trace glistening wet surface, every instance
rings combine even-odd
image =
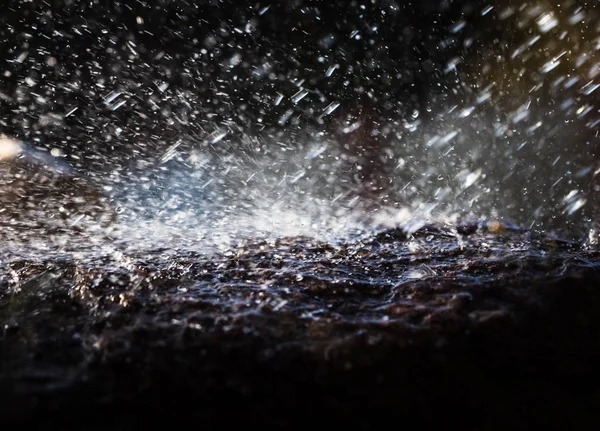
[[[600,325],[598,284],[599,157],[600,17],[596,3],[582,0],[516,2],[512,0],[392,1],[189,2],[178,0],[64,2],[5,0],[0,15],[0,293],[0,426],[21,429],[152,429],[168,421],[172,429],[259,427],[309,430],[322,425],[344,429],[596,429],[600,419]]]
[[[599,353],[600,320],[596,311],[600,304],[598,251],[542,234],[489,220],[450,225],[427,225],[409,234],[401,228],[359,232],[329,243],[308,237],[248,237],[222,250],[206,248],[203,252],[166,248],[141,251],[85,236],[82,245],[73,240],[59,248],[32,255],[31,248],[4,248],[0,304],[3,404],[9,419],[53,426],[125,427],[158,415],[172,419],[194,418],[208,424],[258,421],[268,425],[299,426],[315,414],[349,427],[369,427],[389,418],[416,418],[427,423],[439,420],[422,413],[429,407],[454,418],[462,402],[483,409],[465,423],[493,427],[546,419],[574,425],[596,416],[598,394],[590,380]],[[98,417],[96,426],[76,419],[86,414]],[[306,418],[293,418],[309,405],[312,411]],[[234,418],[227,414],[229,408],[244,412]],[[554,409],[539,416],[550,404]]]

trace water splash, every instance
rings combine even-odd
[[[594,11],[568,2],[559,8],[543,0],[516,8],[500,0],[480,8],[467,3],[460,15],[449,9],[438,14],[442,25],[425,39],[411,31],[413,6],[357,6],[357,16],[342,16],[338,29],[319,27],[340,12],[334,5],[283,14],[276,6],[233,12],[230,18],[207,23],[206,35],[186,34],[185,43],[168,45],[164,40],[179,40],[182,30],[166,24],[158,36],[143,32],[157,22],[169,22],[170,8],[159,15],[136,11],[127,31],[113,29],[91,9],[82,12],[86,19],[57,19],[51,32],[57,46],[47,48],[44,26],[34,35],[10,22],[1,35],[20,34],[5,57],[11,60],[1,87],[5,132],[24,140],[46,164],[53,164],[52,147],[72,172],[93,179],[119,210],[122,226],[148,226],[146,238],[206,237],[201,224],[210,230],[314,234],[421,220],[441,221],[463,217],[490,217],[579,236],[596,214],[594,192],[597,165],[595,129],[600,121],[593,98],[598,87],[598,17]],[[97,25],[98,34],[91,41],[84,38],[89,14]],[[191,19],[197,12],[183,8],[176,16]],[[70,56],[72,47],[61,39],[77,45],[81,57]],[[563,200],[570,190],[579,190],[576,200]],[[384,28],[396,28],[392,38]],[[30,20],[46,19],[32,14]]]

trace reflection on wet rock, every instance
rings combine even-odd
[[[21,142],[5,137],[0,136],[0,221],[4,230],[12,230],[18,232],[26,232],[30,230],[42,230],[51,232],[72,231],[98,226],[106,227],[114,220],[115,214],[101,188],[87,178],[78,175],[67,165],[51,154],[33,149]]]
[[[73,240],[63,249],[10,253],[0,269],[0,400],[6,420],[16,419],[23,428],[39,429],[47,422],[62,430],[81,430],[81,424],[94,423],[94,430],[139,429],[120,425],[154,420],[147,412],[156,410],[162,422],[202,423],[205,428],[244,429],[251,414],[272,429],[307,430],[312,424],[299,422],[296,410],[288,410],[290,402],[313,408],[309,421],[321,416],[341,429],[383,429],[391,423],[428,420],[434,425],[420,428],[444,430],[448,422],[463,423],[465,411],[479,427],[460,428],[493,430],[550,428],[562,416],[573,422],[597,417],[597,385],[585,385],[595,373],[600,355],[598,336],[600,329],[600,253],[529,230],[491,220],[476,220],[457,224],[428,224],[410,231],[400,228],[366,232],[332,242],[308,237],[244,238],[220,251],[162,244],[160,248],[148,248],[146,237],[131,244],[115,241],[95,249]],[[528,405],[527,418],[520,413]],[[594,429],[575,426],[565,429]]]

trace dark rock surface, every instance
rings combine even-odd
[[[307,238],[249,239],[224,252],[177,252],[167,249],[139,253],[102,250],[88,242],[88,250],[59,249],[42,256],[3,252],[0,294],[0,407],[4,423],[47,429],[109,429],[154,428],[165,418],[173,425],[193,424],[198,427],[251,426],[294,429],[326,425],[349,429],[375,429],[382,426],[412,427],[460,425],[462,429],[594,429],[600,416],[600,382],[596,368],[600,357],[600,280],[598,252],[549,237],[491,222],[458,226],[426,226],[410,235],[399,229],[357,235],[336,244]]]
[[[91,179],[74,172],[70,166],[48,152],[37,150],[23,143],[0,135],[0,221],[4,236],[13,229],[16,233],[37,231],[41,233],[56,232],[72,232],[88,228],[92,225],[107,227],[110,223],[116,220],[116,214],[102,188]]]

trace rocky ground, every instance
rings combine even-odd
[[[542,235],[489,221],[455,226],[426,226],[410,235],[400,229],[358,234],[337,244],[306,238],[248,239],[225,251],[197,252],[164,249],[147,252],[101,252],[90,243],[87,249],[64,247],[42,255],[15,252],[5,243],[0,280],[0,404],[5,423],[44,429],[126,429],[157,426],[159,419],[168,419],[172,424],[223,427],[233,425],[294,429],[327,424],[350,429],[373,429],[384,424],[430,426],[460,425],[464,429],[593,429],[600,416],[600,389],[597,366],[600,356],[600,280],[598,252]]]

